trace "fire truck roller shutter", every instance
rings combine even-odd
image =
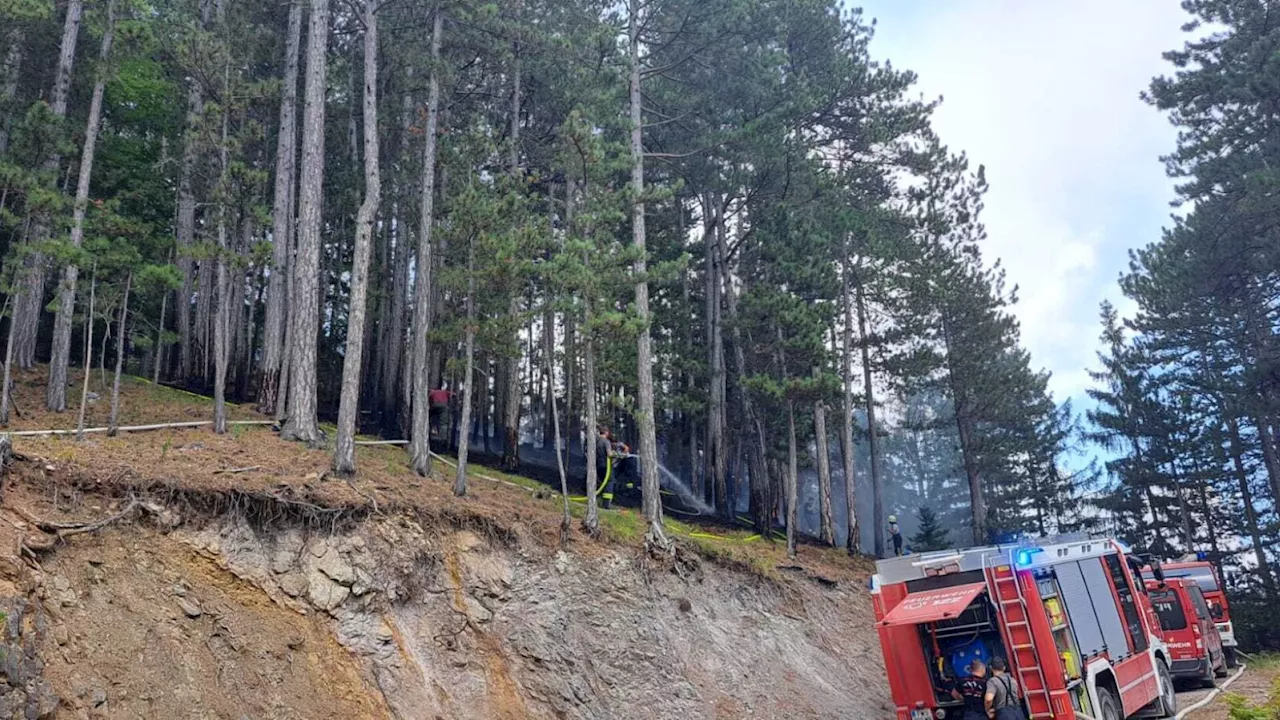
[[[1078,560],[1053,565],[1064,605],[1068,614],[1082,660],[1101,653],[1105,648],[1105,642]]]
[[[942,588],[909,594],[890,611],[878,625],[885,627],[904,625],[915,625],[958,617],[970,605],[977,596],[985,590],[985,584],[980,582],[964,585]]]
[[[1124,623],[1102,558],[1091,558],[1079,561],[1086,585],[1090,592],[1109,655],[1112,664],[1132,654]]]

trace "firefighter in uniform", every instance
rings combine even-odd
[[[900,529],[898,524],[896,515],[890,515],[888,518],[888,527],[892,543],[894,557],[902,556],[903,552],[903,540]]]
[[[597,480],[599,484],[599,491],[603,497],[603,509],[611,509],[614,496],[613,467],[614,452],[611,434],[607,427],[601,426],[597,428],[596,451],[596,458]]]
[[[992,677],[987,681],[984,699],[987,716],[992,720],[1026,720],[1019,689],[1017,682],[1008,674],[1006,661],[998,656],[991,661]]]
[[[975,659],[965,668],[966,676],[961,679],[952,693],[953,698],[963,703],[963,708],[958,720],[986,720],[987,716],[984,704],[984,697],[987,683],[986,672],[986,664],[981,660]]]

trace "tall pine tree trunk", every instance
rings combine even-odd
[[[820,399],[814,406],[815,445],[819,485],[820,515],[820,538],[823,543],[834,546],[835,542],[832,497],[832,485],[826,421],[825,404]]]
[[[709,378],[710,382],[707,427],[708,478],[716,508],[722,516],[728,516],[727,489],[726,395],[726,374],[720,296],[725,271],[721,246],[724,241],[719,195],[707,193],[704,198],[706,258],[706,312]]]
[[[6,339],[3,377],[0,381],[0,426],[7,426],[9,422],[12,379],[12,368],[14,341],[13,323],[11,319]],[[9,305],[8,298],[5,304]]]
[[[200,126],[204,109],[203,87],[199,78],[193,77],[188,90],[184,146],[179,170],[176,233],[179,269],[182,276],[182,286],[175,307],[179,336],[179,376],[182,383],[189,383],[195,374],[195,364],[190,303],[195,290],[194,263],[191,253],[195,242],[195,221],[196,207],[194,184],[200,152]],[[213,7],[211,0],[200,0],[201,22],[202,31],[209,24]]]
[[[863,368],[865,408],[867,419],[873,502],[875,550],[877,557],[885,557],[886,551],[885,525],[886,520],[883,502],[883,481],[881,476],[878,431],[870,351],[865,300],[862,284],[855,278],[855,296],[861,342],[861,359]]]
[[[583,343],[584,375],[584,403],[586,428],[583,439],[585,455],[587,509],[583,521],[583,528],[592,538],[599,535],[599,520],[596,496],[598,483],[597,470],[597,450],[595,438],[599,422],[596,401],[596,389],[594,334],[592,326],[592,298],[584,298],[584,312],[582,337]]]
[[[79,176],[73,210],[73,219],[70,237],[72,246],[78,249],[83,244],[85,219],[100,123],[102,106],[115,27],[116,0],[110,0],[106,8],[107,16],[100,54],[100,65],[91,100],[80,164]],[[78,271],[78,267],[73,260],[66,266],[59,293],[50,363],[50,373],[46,394],[46,409],[56,412],[65,412],[67,404],[66,389]]]
[[[317,445],[322,437],[317,423],[316,390],[317,331],[319,325],[319,259],[321,238],[324,162],[325,98],[329,25],[328,0],[312,0],[308,41],[305,104],[303,126],[300,198],[297,248],[293,271],[294,285],[289,297],[291,322],[293,326],[288,417],[281,434],[283,438]]]
[[[45,257],[37,249],[25,255],[14,302],[11,333],[15,333],[15,359],[20,368],[29,369],[34,366],[40,318],[43,308]],[[53,115],[59,119],[65,118],[66,114],[79,31],[82,19],[83,0],[68,0],[58,61],[50,104]],[[46,209],[35,212],[31,232],[31,244],[38,247],[50,236],[53,220]],[[44,171],[56,174],[62,160],[56,153],[45,159]]]
[[[272,234],[272,257],[268,282],[263,334],[264,346],[258,386],[258,410],[265,415],[276,411],[280,393],[279,383],[284,354],[285,328],[288,304],[287,278],[290,273],[290,257],[291,239],[295,231],[297,130],[296,106],[303,9],[302,1],[290,4],[286,41],[276,156]]]
[[[548,391],[549,412],[551,420],[552,441],[560,479],[562,502],[561,545],[568,543],[572,522],[569,500],[565,462],[561,450],[561,442],[558,410],[556,396],[554,390],[554,324],[544,324],[544,369]],[[546,315],[554,317],[548,299]]]
[[[410,377],[412,422],[410,452],[414,471],[422,477],[431,474],[429,405],[428,335],[431,323],[431,306],[434,295],[433,280],[433,239],[435,178],[437,146],[437,133],[440,105],[440,76],[439,64],[443,27],[443,12],[438,2],[434,14],[431,44],[431,68],[429,85],[424,157],[421,178],[420,227],[418,238],[412,336],[413,351]],[[463,382],[470,383],[469,376]],[[461,454],[459,466],[463,466]]]
[[[634,268],[635,280],[635,306],[641,328],[637,340],[638,390],[637,422],[639,433],[640,466],[642,485],[642,510],[647,523],[646,544],[666,551],[671,546],[663,528],[663,509],[661,504],[657,452],[648,284],[644,191],[645,193],[640,43],[641,24],[640,11],[641,0],[628,0],[630,148],[631,155],[632,217],[633,244],[637,252]]]
[[[464,371],[462,395],[462,428],[467,428],[470,422],[474,372],[474,344],[476,332],[476,308],[475,297],[476,287],[474,269],[475,240],[472,236],[468,241],[466,320],[464,348]],[[456,496],[464,496],[466,492],[466,474],[469,443],[464,440],[459,441],[458,460],[453,491]]]
[[[748,430],[744,434],[744,442],[747,447],[747,464],[750,486],[750,507],[754,526],[758,532],[767,534],[772,530],[773,514],[771,508],[771,492],[765,450],[768,446],[763,424],[747,388],[739,386],[743,419]],[[728,314],[737,378],[747,377],[745,353],[742,333],[738,320],[737,293],[731,285],[726,288],[726,307]]]
[[[229,356],[229,331],[231,307],[227,266],[231,256],[228,240],[226,199],[229,192],[229,109],[224,105],[222,117],[222,127],[219,151],[220,174],[218,196],[219,200],[217,236],[217,252],[215,258],[202,260],[202,268],[211,267],[215,280],[215,294],[210,303],[216,303],[213,313],[214,409],[214,424],[213,429],[216,434],[225,434],[227,429],[226,420],[225,395]],[[229,92],[229,61],[224,74],[223,93]]]
[[[373,229],[381,199],[377,105],[378,57],[377,0],[365,0],[364,75],[363,98],[365,197],[357,215],[356,231],[346,343],[344,357],[334,468],[339,475],[355,473],[355,437],[359,406],[368,284]]]
[[[1249,476],[1244,463],[1244,447],[1237,420],[1231,417],[1227,422],[1227,432],[1229,443],[1229,450],[1243,505],[1246,528],[1250,535],[1258,573],[1268,597],[1275,601],[1278,596],[1275,578],[1267,558],[1266,547],[1261,531]]]
[[[797,436],[796,432],[794,403],[790,399],[787,403],[788,421],[788,463],[785,480],[786,509],[787,552],[789,558],[794,559],[797,553],[796,549],[798,529],[797,525],[798,507],[798,479]]]
[[[519,432],[522,395],[520,376],[521,357],[517,351],[516,356],[506,359],[506,380],[503,419],[503,432],[504,438],[502,467],[510,472],[518,469],[520,464],[519,451],[520,436]],[[522,92],[522,65],[518,39],[513,45],[512,77],[513,81],[510,116],[510,151],[509,170],[514,177],[519,178],[522,174],[520,148],[520,128]],[[514,324],[520,313],[520,288],[512,288],[506,313]],[[518,17],[521,0],[517,0],[516,12]],[[532,385],[534,374],[530,372],[530,380]]]
[[[127,331],[128,309],[132,278],[132,271],[127,275],[118,322],[117,354],[111,396],[111,406],[108,435],[116,436],[119,424],[120,402],[120,390],[126,345],[128,337]]]
[[[718,392],[717,374],[719,367],[715,341],[717,330],[718,291],[720,286],[716,258],[716,246],[718,241],[715,201],[710,193],[704,193],[702,198],[704,231],[705,260],[704,280],[705,322],[708,378],[709,382],[706,424],[706,472],[694,477],[693,487],[701,499],[705,499],[704,479],[710,479],[713,485],[719,474],[723,454],[724,436],[724,399]]]
[[[856,502],[855,425],[855,407],[854,382],[852,361],[854,344],[853,335],[854,317],[852,292],[850,279],[851,269],[847,251],[842,261],[842,300],[844,317],[843,330],[843,350],[840,354],[842,363],[843,401],[842,409],[843,423],[840,439],[847,519],[846,549],[851,555],[861,553],[861,541]]]
[[[10,130],[13,119],[12,105],[17,93],[23,58],[22,27],[15,22],[4,35],[4,45],[8,48],[0,65],[0,106],[8,109],[0,118],[0,155],[6,153],[9,146]]]
[[[91,290],[88,311],[85,316],[84,345],[84,364],[83,369],[84,373],[77,424],[76,439],[81,441],[84,436],[86,411],[88,399],[88,390],[91,372],[91,356],[93,341],[93,318],[96,295],[96,262],[92,271]]]
[[[1263,416],[1255,416],[1254,422],[1258,437],[1258,441],[1262,452],[1263,462],[1269,481],[1274,503],[1280,507],[1280,451],[1277,447],[1276,437],[1267,418]]]

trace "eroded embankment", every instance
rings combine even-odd
[[[109,494],[84,483],[55,490],[40,473],[20,473],[7,484],[0,533],[0,601],[7,613],[6,684],[0,684],[0,717],[30,717],[339,718],[876,718],[890,715],[865,591],[852,582],[818,583],[801,576],[771,580],[704,561],[677,571],[630,548],[594,541],[575,542],[566,552],[544,545],[519,526],[407,508],[334,512],[266,499],[151,490],[127,516],[98,531],[56,540],[31,524],[110,517],[129,507],[128,489],[117,485]]]

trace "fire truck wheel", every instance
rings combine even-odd
[[[1099,720],[1123,720],[1120,707],[1120,702],[1112,690],[1108,688],[1098,688],[1099,706]]]
[[[1208,660],[1209,665],[1206,669],[1205,675],[1200,680],[1200,684],[1203,689],[1212,689],[1216,687],[1216,672],[1212,667],[1212,659]]]
[[[1215,668],[1214,673],[1215,678],[1226,678],[1229,674],[1229,673],[1225,657],[1224,655],[1219,658],[1220,662],[1218,666]]]
[[[1176,692],[1168,666],[1164,661],[1157,661],[1161,697],[1158,702],[1161,710],[1159,717],[1166,718],[1174,718],[1177,713],[1177,705]]]
[[[1226,660],[1226,666],[1231,669],[1237,668],[1239,664],[1237,654],[1235,647],[1224,648],[1224,652]]]

